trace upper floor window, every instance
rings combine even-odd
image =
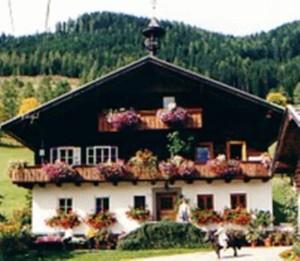
[[[246,194],[244,193],[235,193],[230,195],[231,199],[231,207],[232,209],[241,208],[245,209],[247,206],[246,198]]]
[[[212,210],[214,209],[213,204],[213,195],[211,194],[207,194],[205,195],[198,195],[197,198],[197,205],[199,209],[204,210]]]
[[[59,201],[59,210],[64,212],[67,213],[73,210],[73,202],[72,198],[60,198]]]
[[[196,146],[195,151],[195,161],[201,163],[206,163],[208,160],[213,158],[213,143],[208,142],[206,143],[200,143],[200,144]]]
[[[107,197],[98,197],[100,198],[96,198],[95,207],[95,209],[96,213],[104,211],[108,211],[109,209],[109,198]]]
[[[228,141],[226,145],[226,150],[227,158],[229,159],[242,160],[246,160],[247,157],[246,152],[246,142],[244,141]]]
[[[86,152],[86,164],[89,165],[95,165],[102,162],[110,161],[114,161],[118,160],[119,155],[118,157],[119,152],[118,151],[118,147],[114,146],[96,146],[92,147],[87,147]]]
[[[51,148],[50,151],[50,162],[53,163],[57,160],[59,160],[66,163],[70,165],[80,165],[81,163],[81,148],[77,147],[58,147],[56,148]]]
[[[134,208],[137,209],[145,209],[146,207],[145,196],[134,196]]]
[[[174,104],[176,103],[175,98],[176,97],[170,96],[166,96],[168,97],[163,97],[163,108],[168,109],[170,104]]]

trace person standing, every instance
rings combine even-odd
[[[190,211],[191,213],[190,207],[186,199],[182,196],[181,195],[180,200],[181,202],[178,209],[177,220],[179,222],[189,222],[190,220]]]

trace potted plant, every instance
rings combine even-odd
[[[150,216],[150,211],[148,209],[140,208],[136,208],[130,207],[126,214],[128,217],[141,223],[146,221],[149,220]]]
[[[189,117],[187,112],[184,108],[180,107],[179,107],[174,103],[175,104],[171,104],[167,109],[161,109],[157,111],[157,117],[164,123],[169,126],[176,127],[181,127],[186,125]]]
[[[221,216],[218,212],[211,210],[203,210],[196,208],[194,209],[192,209],[191,213],[192,217],[192,221],[201,226],[205,225],[214,224],[220,223],[222,221],[222,217]]]
[[[124,161],[119,160],[115,162],[109,161],[97,164],[97,169],[99,172],[99,174],[104,176],[105,178],[106,179],[112,181],[117,181],[122,179],[126,176],[127,172],[127,169],[125,164]]]
[[[157,175],[157,158],[150,150],[146,149],[142,150],[140,150],[136,152],[135,156],[131,158],[128,162],[128,167],[132,168],[133,172],[138,174],[139,175],[147,173],[150,176],[155,176],[156,173]]]
[[[56,228],[60,228],[67,229],[71,228],[71,229],[80,225],[81,223],[81,222],[78,215],[75,212],[71,211],[66,212],[61,210],[57,210],[57,214],[54,216],[46,220],[46,224],[51,227]]]
[[[42,172],[46,174],[52,182],[53,181],[57,182],[62,181],[75,181],[79,179],[80,177],[76,171],[71,167],[67,164],[59,160],[56,160],[55,163],[51,164],[53,163],[46,164],[42,166]]]
[[[92,214],[88,215],[85,220],[86,224],[93,228],[97,230],[99,230],[110,227],[111,226],[117,222],[116,218],[115,218],[114,214],[111,213],[107,211],[102,211]]]
[[[130,129],[134,129],[135,128],[139,125],[141,121],[140,117],[136,112],[135,110],[131,109],[129,110],[122,109],[115,111],[111,111],[106,115],[106,119],[109,124],[114,128],[118,130]]]
[[[261,232],[256,228],[249,228],[249,229],[246,234],[246,240],[250,243],[252,247],[256,247],[258,244],[258,243],[262,238]]]

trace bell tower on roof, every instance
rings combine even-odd
[[[159,44],[159,40],[165,35],[165,31],[160,25],[158,20],[155,16],[155,12],[157,4],[157,0],[153,0],[152,2],[153,16],[150,20],[148,27],[143,30],[143,34],[145,38],[144,45],[147,50],[148,50],[150,55],[156,55],[160,47]]]

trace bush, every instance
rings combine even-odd
[[[163,221],[156,223],[149,223],[145,224],[141,227],[127,235],[127,236],[120,240],[118,244],[118,248],[122,250],[130,250],[151,249],[174,248],[190,248],[207,247],[208,245],[205,240],[205,232],[188,223],[178,223],[167,221]]]

